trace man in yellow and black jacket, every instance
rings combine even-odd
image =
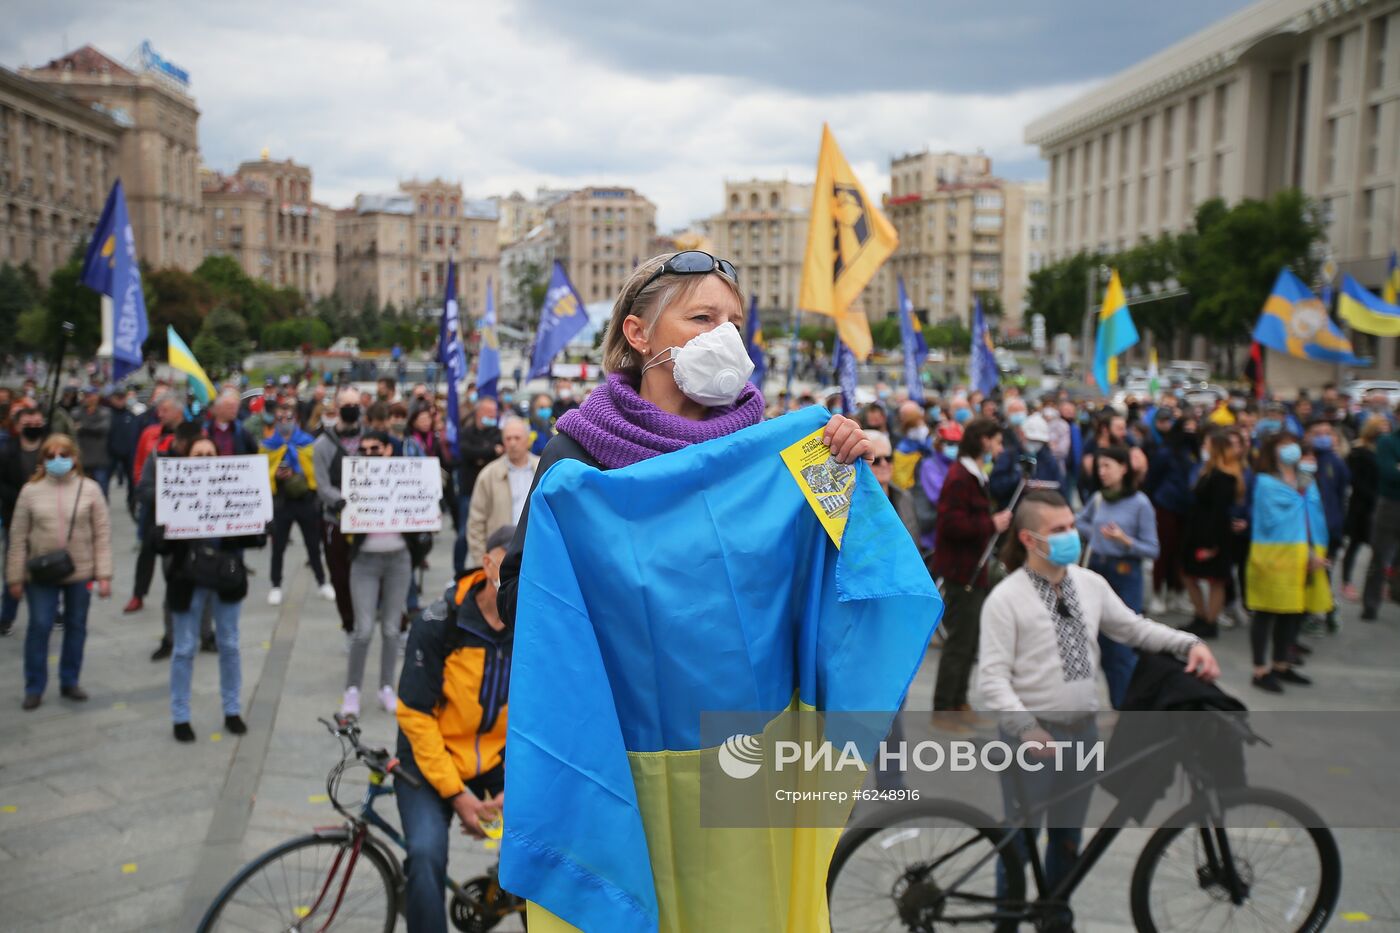
[[[504,526],[488,535],[482,569],[468,572],[412,624],[398,692],[398,755],[405,770],[423,779],[419,787],[396,781],[396,799],[406,840],[406,916],[409,933],[446,933],[445,892],[450,819],[456,814],[465,833],[482,837],[481,822],[499,818],[503,790],[508,691],[512,637],[497,614],[496,601],[501,559],[514,535],[514,526]]]

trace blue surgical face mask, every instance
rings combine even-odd
[[[959,444],[950,442],[944,445],[942,449],[945,457],[950,460],[954,460],[958,459]]]
[[[1013,427],[1019,427],[1025,423],[1027,416],[1025,412],[1016,412],[1008,415],[1008,423]]]
[[[53,477],[58,478],[65,476],[72,471],[74,463],[72,459],[67,457],[55,457],[45,462],[45,468],[48,474]]]
[[[971,410],[967,408],[960,408],[954,414],[954,419],[959,424],[964,424],[972,418]]]
[[[1277,449],[1277,457],[1279,462],[1284,465],[1291,466],[1298,464],[1301,458],[1302,451],[1300,445],[1296,443],[1288,443],[1281,446]]]
[[[1268,418],[1259,420],[1257,424],[1257,433],[1261,435],[1277,433],[1281,430],[1282,423],[1277,419]]]
[[[1315,450],[1324,451],[1331,451],[1334,447],[1334,440],[1332,436],[1328,435],[1319,435],[1313,439],[1312,445]]]
[[[1064,566],[1077,563],[1081,554],[1081,540],[1078,532],[1072,529],[1048,536],[1043,536],[1032,533],[1035,538],[1046,542],[1049,551],[1044,555],[1053,565]]]
[[[548,406],[542,406],[535,409],[536,417],[540,420],[548,420],[552,415],[552,407]]]
[[[942,409],[938,406],[932,406],[927,413],[929,418],[936,422],[942,419]]]
[[[1310,475],[1318,473],[1318,464],[1314,461],[1303,461],[1298,463],[1298,467],[1299,472]]]
[[[471,403],[474,403],[478,401],[478,393],[474,391],[469,393],[468,398]]]
[[[488,428],[497,426],[497,417],[481,417],[481,425]]]

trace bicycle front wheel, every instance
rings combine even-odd
[[[215,899],[198,928],[200,933],[231,933],[235,931],[336,931],[340,933],[391,933],[395,925],[398,901],[395,871],[376,847],[366,842],[352,863],[354,837],[346,830],[327,834],[300,837],[273,848],[244,867]]]
[[[1014,918],[1014,912],[1024,908],[1025,885],[1024,870],[1018,853],[1010,843],[997,850],[1006,835],[993,818],[975,808],[951,801],[933,800],[906,804],[884,812],[866,824],[855,824],[844,834],[835,851],[828,875],[828,901],[832,932],[867,931],[991,930]]]
[[[1341,888],[1341,861],[1335,839],[1316,813],[1303,802],[1274,790],[1246,788],[1220,794],[1222,818],[1217,825],[1205,817],[1203,806],[1187,807],[1148,840],[1135,869],[1131,887],[1131,911],[1138,930],[1148,933],[1207,930],[1277,932],[1322,930],[1335,908]]]

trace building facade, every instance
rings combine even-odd
[[[1153,235],[1190,227],[1197,204],[1215,196],[1231,203],[1247,198],[1265,198],[1287,187],[1297,187],[1326,206],[1328,247],[1339,267],[1372,288],[1380,285],[1388,253],[1400,242],[1400,1],[1376,0],[1337,3],[1308,0],[1272,0],[1245,9],[1114,77],[1101,87],[1028,125],[1025,136],[1050,163],[1049,198],[1050,258],[1060,259],[1082,250],[1117,251]],[[1396,364],[1394,346],[1372,345],[1385,368]]]
[[[0,263],[29,264],[43,282],[79,247],[84,246],[101,214],[107,193],[116,176],[122,126],[110,116],[54,92],[49,87],[0,68]]]
[[[1029,269],[1026,229],[1027,203],[1036,185],[1004,180],[993,175],[990,157],[980,154],[918,152],[891,160],[891,193],[885,200],[885,212],[899,233],[899,246],[871,285],[867,306],[875,317],[897,311],[897,280],[902,277],[913,307],[933,322],[952,318],[969,322],[975,299],[995,297],[1001,306],[1004,326],[1020,328]]]
[[[788,321],[797,305],[814,186],[782,180],[753,179],[746,181],[726,181],[724,187],[724,210],[709,219],[708,230],[714,253],[730,260],[738,268],[742,285],[746,292],[757,297],[759,310],[765,320]]]
[[[498,322],[522,327],[537,317],[540,309],[532,306],[532,299],[526,286],[533,281],[547,283],[552,267],[555,245],[551,221],[546,219],[523,237],[501,248],[499,264],[499,286],[497,296]]]
[[[497,273],[500,252],[497,207],[492,201],[465,199],[460,185],[438,180],[401,182],[399,192],[388,195],[359,195],[353,207],[336,215],[337,287],[342,300],[353,308],[369,303],[379,308],[391,303],[396,309],[426,312],[440,308],[445,293],[448,261],[456,262],[456,292],[463,311],[477,317],[484,313],[487,289]]]
[[[174,69],[160,70],[151,66],[129,68],[89,45],[36,69],[21,69],[21,74],[81,103],[100,106],[125,126],[119,143],[117,173],[122,179],[139,257],[155,268],[176,267],[191,271],[204,259],[197,127],[199,112],[185,82],[169,75]]]
[[[242,163],[234,175],[228,176],[206,170],[202,175],[205,255],[233,255],[248,275],[275,286],[296,288],[312,300],[328,296],[334,291],[336,271],[335,253],[336,221],[334,211],[312,200],[312,171],[290,160],[272,161],[265,155],[261,160]]]
[[[635,265],[648,257],[647,249],[656,233],[655,205],[632,188],[590,187],[573,192],[550,205],[545,215],[551,229],[553,256],[563,263],[573,283],[585,303],[614,299]]]

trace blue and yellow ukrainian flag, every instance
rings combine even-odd
[[[190,388],[203,406],[207,406],[215,396],[215,387],[189,348],[178,335],[172,325],[167,327],[168,361],[169,365],[187,375]]]
[[[1284,614],[1325,613],[1334,608],[1330,587],[1325,570],[1308,570],[1309,553],[1325,558],[1328,546],[1326,518],[1316,484],[1309,485],[1304,495],[1272,474],[1260,474],[1256,480],[1251,519],[1252,532],[1246,577],[1246,607],[1252,611]]]
[[[1366,289],[1349,274],[1344,274],[1338,304],[1338,315],[1357,331],[1380,336],[1400,336],[1400,308],[1393,302],[1384,301]]]
[[[512,671],[501,884],[530,902],[530,933],[578,930],[620,933],[829,929],[824,883],[840,827],[721,827],[701,822],[701,795],[721,746],[702,741],[701,712],[741,711],[771,723],[766,710],[879,711],[886,729],[918,668],[943,606],[916,549],[869,468],[859,463],[840,549],[830,539],[781,457],[781,451],[822,429],[830,415],[814,406],[720,438],[609,472],[564,459],[546,471],[532,497],[519,589]]]
[[[1095,354],[1093,366],[1093,376],[1101,392],[1108,395],[1117,382],[1117,357],[1139,341],[1139,336],[1129,312],[1118,272],[1114,268],[1099,316],[1095,344]]]
[[[1400,304],[1400,255],[1393,249],[1390,254],[1386,278],[1382,292],[1382,298],[1388,304],[1393,305]]]
[[[1351,343],[1330,318],[1324,305],[1291,270],[1284,268],[1280,273],[1253,332],[1253,340],[1263,346],[1299,358],[1353,365],[1363,362],[1354,355]]]

